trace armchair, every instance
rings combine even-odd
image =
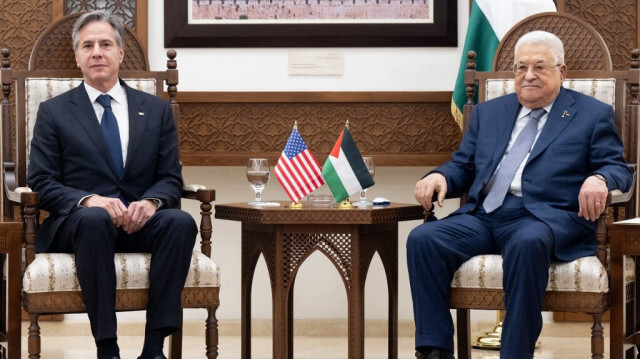
[[[631,68],[625,71],[613,71],[608,49],[601,37],[591,26],[576,17],[562,13],[541,13],[523,20],[512,28],[505,36],[496,52],[492,72],[479,72],[475,70],[475,52],[469,52],[465,76],[466,92],[468,100],[464,107],[464,131],[467,127],[474,105],[474,96],[481,102],[512,92],[514,80],[512,69],[514,44],[522,34],[535,30],[543,30],[555,33],[565,43],[565,60],[569,70],[564,86],[592,96],[614,107],[616,123],[624,143],[627,162],[635,169],[637,162],[638,84],[640,80],[639,58],[640,52],[635,49],[631,55]],[[544,311],[584,312],[592,315],[591,344],[592,358],[603,358],[604,348],[604,332],[601,324],[603,315],[609,308],[608,251],[608,226],[611,221],[636,215],[636,197],[633,188],[629,192],[611,191],[607,201],[607,208],[599,220],[597,228],[597,255],[578,259],[570,263],[552,262],[549,281],[543,306]],[[472,258],[463,264],[455,274],[452,284],[450,307],[456,309],[458,345],[458,358],[463,359],[471,358],[470,309],[504,310],[504,293],[502,287],[502,259],[500,255],[480,255]],[[633,262],[627,261],[627,288],[631,289],[634,284],[635,271]],[[627,306],[631,304],[628,290]]]
[[[16,208],[20,209],[19,215],[24,225],[23,238],[25,257],[22,293],[22,304],[30,319],[28,338],[29,358],[40,358],[41,347],[39,317],[44,314],[84,312],[85,308],[75,271],[73,254],[49,253],[35,254],[35,238],[40,218],[46,214],[39,211],[39,194],[26,187],[26,181],[31,137],[38,107],[40,102],[77,86],[83,80],[69,42],[72,27],[79,14],[73,14],[64,17],[50,25],[38,38],[32,50],[28,70],[11,70],[10,50],[3,48],[0,75],[2,86],[2,134],[3,182],[2,209],[5,215],[13,216]],[[219,305],[219,268],[211,259],[211,203],[215,198],[215,190],[192,184],[184,189],[182,198],[200,201],[201,218],[200,223],[201,249],[193,252],[190,269],[182,296],[182,308],[205,308],[207,312],[205,339],[207,359],[218,358],[218,331],[215,313]],[[124,61],[121,65],[120,77],[133,87],[163,98],[163,83],[166,83],[170,106],[179,130],[179,114],[176,100],[178,77],[174,50],[168,50],[167,71],[149,71],[148,61],[141,45],[133,33],[127,29]],[[144,310],[147,305],[149,254],[139,253],[115,255],[117,278],[116,311]],[[169,351],[170,358],[181,358],[181,332],[171,336]]]

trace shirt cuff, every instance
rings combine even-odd
[[[85,196],[81,198],[78,202],[76,206],[76,208],[86,208],[82,205],[81,204],[85,199],[95,195],[96,194],[91,194],[86,196]]]
[[[163,201],[161,199],[155,198],[144,198],[144,199],[152,201],[155,203],[157,208],[155,209],[160,209],[163,205]]]

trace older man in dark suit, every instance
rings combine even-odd
[[[502,333],[500,359],[531,359],[542,327],[541,309],[547,283],[551,258],[568,261],[596,253],[595,222],[603,211],[609,189],[627,190],[633,180],[623,157],[623,148],[615,125],[612,108],[592,98],[561,87],[567,72],[562,42],[553,34],[537,31],[524,35],[515,46],[515,93],[477,105],[472,113],[469,128],[451,161],[435,169],[415,185],[415,198],[427,209],[431,209],[434,193],[440,206],[446,196],[456,197],[468,191],[467,202],[446,219],[423,224],[412,231],[407,241],[407,254],[416,328],[416,347],[423,359],[453,358],[453,326],[448,303],[453,275],[463,262],[478,254],[501,253],[503,258],[506,315]]]
[[[36,246],[37,252],[64,252],[75,253],[77,273],[97,347],[98,358],[119,358],[115,309],[116,278],[114,260],[114,252],[152,252],[149,279],[150,283],[144,346],[140,358],[165,358],[162,352],[164,337],[181,327],[181,297],[198,228],[190,215],[175,208],[179,203],[183,184],[177,146],[177,134],[169,104],[162,99],[130,88],[117,76],[124,54],[124,30],[121,20],[104,11],[95,11],[81,16],[74,25],[72,39],[77,64],[83,74],[84,81],[80,86],[41,104],[38,113],[31,148],[28,185],[40,193],[41,207],[51,213],[38,232]]]

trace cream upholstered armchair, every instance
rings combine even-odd
[[[2,66],[0,70],[3,95],[2,110],[3,142],[2,146],[4,191],[2,197],[3,213],[12,216],[15,209],[19,208],[24,227],[25,266],[22,289],[23,307],[30,319],[28,338],[29,358],[39,358],[41,350],[39,316],[44,314],[84,312],[85,308],[75,271],[73,254],[49,253],[35,254],[35,238],[41,215],[38,204],[38,194],[26,187],[26,176],[28,167],[30,143],[39,103],[79,85],[83,76],[77,68],[70,44],[71,29],[79,14],[72,14],[57,21],[45,30],[38,38],[32,50],[28,71],[11,70],[10,50],[2,49]],[[218,266],[211,260],[211,203],[215,198],[216,191],[192,184],[183,190],[183,198],[200,201],[201,218],[200,222],[201,248],[194,251],[185,287],[182,294],[182,308],[205,308],[208,313],[205,325],[206,358],[217,358],[218,331],[215,313],[219,304],[220,275]],[[140,44],[132,32],[127,28],[125,58],[121,66],[120,76],[132,87],[162,97],[165,82],[174,119],[179,130],[179,114],[176,100],[178,77],[174,50],[168,50],[167,71],[149,71],[147,58]],[[150,263],[150,253],[129,253],[115,255],[117,278],[116,311],[144,310],[147,304],[148,274]],[[176,333],[170,339],[169,356],[174,359],[181,357],[181,333]]]
[[[515,43],[524,33],[535,30],[545,30],[556,34],[565,43],[565,58],[569,71],[564,86],[594,97],[614,107],[616,122],[625,146],[625,156],[634,170],[637,160],[637,124],[640,113],[638,108],[639,52],[635,49],[631,57],[631,69],[624,71],[613,71],[608,49],[601,37],[590,25],[571,15],[560,13],[543,13],[524,19],[506,34],[496,52],[492,72],[479,72],[475,70],[475,53],[469,52],[465,81],[468,101],[464,108],[464,126],[466,130],[474,104],[473,100],[476,95],[479,103],[514,91],[513,52]],[[552,262],[549,281],[543,306],[544,311],[581,312],[590,314],[593,318],[591,351],[593,358],[603,358],[604,348],[604,332],[601,324],[603,315],[609,308],[608,251],[608,224],[613,220],[635,216],[635,196],[633,189],[626,193],[612,191],[608,198],[608,209],[599,220],[596,235],[598,244],[596,256],[581,258],[570,263]],[[457,310],[458,359],[471,359],[470,309],[504,310],[504,293],[502,287],[502,257],[498,255],[481,255],[472,258],[463,264],[455,274],[452,283],[450,307]],[[631,288],[635,281],[635,265],[628,259],[626,268],[627,288]],[[626,305],[632,305],[628,296]],[[629,105],[624,106],[630,97]]]

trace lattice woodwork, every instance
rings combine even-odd
[[[243,239],[243,247],[252,249],[250,250],[243,250],[242,255],[242,259],[243,263],[252,263],[252,265],[247,267],[243,266],[243,271],[242,278],[247,278],[252,275],[247,268],[250,267],[255,267],[255,264],[259,258],[260,253],[264,256],[265,261],[271,282],[272,291],[274,287],[275,271],[274,262],[275,264],[274,233],[266,231],[244,229],[242,233]]]
[[[111,13],[120,17],[127,26],[134,30],[137,30],[136,15],[137,0],[121,0],[117,1],[97,0],[65,0],[65,15],[81,12],[91,11],[101,9],[110,11]]]
[[[542,30],[554,33],[563,41],[565,53],[565,61],[569,70],[610,70],[611,66],[608,54],[603,50],[602,39],[588,27],[578,27],[574,25],[582,20],[569,17],[562,17],[552,14],[553,15],[536,17],[520,25],[517,30],[507,33],[503,39],[496,53],[494,67],[495,71],[512,71],[514,60],[514,48],[517,40],[526,33],[535,30]]]
[[[321,250],[330,260],[335,266],[345,280],[346,287],[351,289],[352,275],[351,258],[352,254],[351,241],[351,235],[344,233],[329,233],[325,234],[311,233],[283,233],[283,271],[282,275],[283,279],[284,287],[288,288],[292,280],[295,276],[300,265],[305,259],[317,249]]]
[[[640,236],[638,236],[634,234],[628,234],[624,243],[624,253],[640,253]]]
[[[37,37],[51,22],[52,4],[52,0],[35,0],[25,1],[3,1],[0,13],[0,24],[2,24],[2,32],[0,32],[0,43],[11,50],[12,58],[12,68],[21,70],[27,68],[30,52]]]
[[[344,123],[349,120],[350,130],[361,152],[366,153],[381,153],[400,156],[404,154],[439,155],[446,157],[458,147],[461,137],[460,129],[450,115],[450,102],[442,103],[222,103],[180,103],[180,125],[181,155],[184,165],[203,165],[202,160],[211,157],[214,165],[217,157],[242,153],[280,153],[290,133],[294,122],[298,121],[298,129],[311,150],[318,158],[329,153]]]
[[[396,238],[398,237],[397,228],[390,230],[380,230],[380,228],[376,228],[377,236],[380,238],[377,245],[376,250],[381,258],[382,262],[387,264],[384,269],[388,276],[394,276],[394,273],[397,273],[398,264],[397,251],[397,242]],[[371,235],[367,232],[368,228],[363,228],[362,234],[368,236]]]
[[[624,70],[628,68],[630,61],[629,54],[632,48],[638,47],[638,40],[635,35],[638,34],[639,19],[637,18],[638,12],[638,4],[637,0],[565,0],[565,12],[572,14],[584,20],[595,28],[601,35],[608,46],[615,70]]]

